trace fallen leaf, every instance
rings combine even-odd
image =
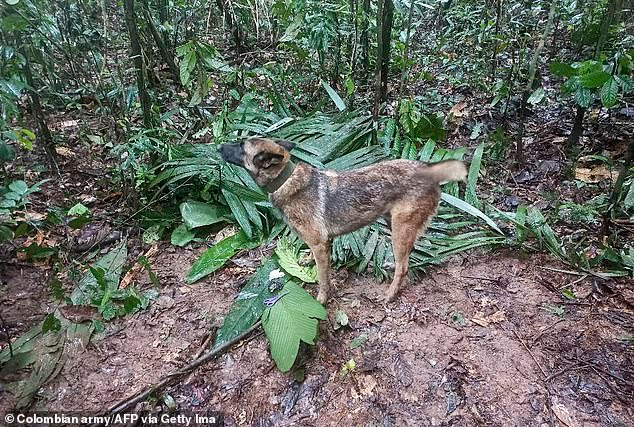
[[[610,179],[615,180],[618,176],[618,171],[609,171],[605,165],[594,166],[596,167],[586,168],[575,168],[575,179],[588,183],[597,183],[605,179]]]
[[[493,306],[497,304],[498,302],[497,300],[489,298],[490,297],[485,296],[483,297],[482,297],[480,301],[480,305],[483,307]]]
[[[89,194],[82,194],[79,196],[79,200],[83,203],[88,205],[96,201],[98,199],[94,196]]]
[[[121,281],[119,287],[123,289],[127,287],[132,281],[137,274],[143,269],[143,265],[141,262],[137,261],[129,271],[125,275]],[[142,256],[146,257],[149,263],[157,255],[159,250],[157,245],[154,245],[146,251]]]
[[[558,420],[564,425],[568,427],[575,427],[580,425],[574,418],[570,413],[568,409],[561,403],[553,403],[551,407],[553,412]]]
[[[360,391],[361,395],[370,396],[374,395],[373,391],[377,386],[378,385],[376,379],[371,375],[365,375],[361,377],[361,387],[359,391]]]
[[[455,116],[456,117],[462,117],[468,115],[469,111],[466,107],[467,105],[465,101],[460,101],[451,108],[449,112]]]
[[[25,213],[24,218],[27,221],[41,221],[45,219],[47,215],[43,214],[33,211],[29,211]]]
[[[490,324],[495,324],[500,323],[506,320],[506,315],[504,310],[499,310],[494,313],[488,316],[484,316],[479,312],[471,318],[471,321],[483,327],[487,327]]]
[[[64,318],[71,321],[75,323],[81,323],[85,321],[91,320],[98,317],[97,308],[91,306],[79,305],[69,305],[67,306],[60,307],[60,311]]]
[[[72,157],[74,154],[70,149],[66,147],[59,146],[54,148],[57,154],[62,156],[65,157]]]
[[[60,127],[62,130],[78,126],[78,120],[68,120],[60,123]]]

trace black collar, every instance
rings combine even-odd
[[[273,193],[279,189],[288,179],[293,173],[295,168],[295,164],[290,160],[285,167],[277,177],[264,187],[268,193]]]

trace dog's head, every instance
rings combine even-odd
[[[255,180],[257,184],[263,187],[267,185],[280,175],[290,160],[290,150],[295,146],[292,142],[281,140],[275,140],[263,137],[254,136],[234,144],[220,144],[219,151],[221,156],[225,161],[245,168]]]

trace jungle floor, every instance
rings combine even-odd
[[[398,426],[402,425],[509,426],[633,426],[634,418],[634,290],[627,279],[603,280],[573,272],[547,254],[528,254],[506,248],[460,255],[416,278],[411,277],[397,301],[388,305],[378,302],[387,285],[342,269],[334,275],[336,290],[328,305],[329,320],[321,324],[319,342],[301,352],[296,375],[279,373],[270,357],[265,337],[258,331],[166,390],[179,410],[220,415],[225,425],[251,425],[262,426],[309,425]],[[217,273],[191,286],[183,278],[205,246],[178,248],[162,242],[150,263],[160,282],[160,297],[146,310],[111,322],[86,346],[68,346],[62,371],[38,391],[32,410],[101,411],[185,365],[205,349],[245,280],[254,272],[263,254],[256,251],[244,253]],[[102,174],[107,147],[68,143],[69,151],[60,153],[61,181],[48,182],[33,207],[34,212],[46,212],[46,206],[82,200],[107,223],[111,213],[123,216],[125,200],[114,204],[108,177]],[[7,255],[13,248],[2,252],[0,305],[8,335],[14,338],[38,323],[59,304],[50,297],[49,280],[55,273],[49,262],[33,263]],[[513,207],[520,202],[533,203],[558,181],[562,163],[552,139],[561,137],[555,130],[532,149],[531,169],[500,179],[512,190],[495,202]],[[62,231],[39,236],[51,246],[67,247],[72,237]],[[67,124],[69,142],[78,134],[77,121],[67,117],[58,119],[62,135]],[[0,412],[5,413],[16,403],[12,395],[0,387]],[[128,239],[130,263],[144,251],[138,237]],[[348,315],[349,325],[335,330],[334,314],[339,308]],[[141,289],[153,286],[145,272],[133,279]],[[341,367],[354,358],[356,369],[343,376]],[[567,301],[559,291],[567,286],[578,298]],[[351,350],[351,342],[364,333],[368,340]],[[569,198],[584,199],[570,184]],[[103,133],[98,124],[90,124],[93,133]],[[68,266],[72,257],[59,251]]]
[[[553,271],[562,267],[547,256],[524,257],[508,251],[467,255],[410,282],[395,304],[376,303],[386,286],[374,280],[341,271],[336,276],[337,289],[328,307],[330,319],[323,324],[317,345],[303,354],[301,364],[305,377],[301,383],[277,370],[268,353],[265,336],[256,333],[166,391],[182,411],[220,414],[226,425],[441,425],[510,425],[621,426],[634,425],[634,354],[629,343],[634,325],[634,294],[618,282],[595,282],[592,278]],[[190,287],[183,278],[197,255],[195,251],[165,246],[152,265],[164,287],[159,298],[148,310],[108,324],[106,332],[86,347],[73,349],[59,375],[41,389],[32,409],[99,412],[191,361],[207,339],[210,329],[227,312],[244,279],[255,269],[233,264],[212,277]],[[2,303],[8,321],[22,322],[43,317],[48,307],[40,303],[44,279],[28,267],[9,267],[7,287]],[[571,283],[576,294],[586,297],[564,305],[564,312],[557,315],[551,307],[562,304],[558,289]],[[346,311],[351,325],[334,331],[333,318],[337,308]],[[354,358],[357,369],[342,377],[342,365]],[[351,340],[364,333],[369,340],[351,351]],[[11,408],[11,395],[4,392],[2,410]]]

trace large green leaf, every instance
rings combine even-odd
[[[188,52],[181,61],[180,66],[180,77],[182,85],[187,85],[189,82],[191,73],[196,65],[196,54],[193,49],[188,51]]]
[[[602,103],[604,107],[609,108],[615,105],[617,100],[618,90],[619,86],[618,82],[615,77],[611,76],[608,81],[605,82],[601,89],[600,95]]]
[[[414,130],[412,130],[412,137],[417,138],[432,139],[436,141],[444,139],[445,135],[442,119],[439,115],[433,114],[428,115],[422,115],[419,120]]]
[[[343,100],[337,93],[326,81],[322,80],[321,79],[321,83],[324,88],[336,106],[340,111],[344,111],[346,108],[345,102]]]
[[[583,74],[579,76],[579,81],[582,86],[589,89],[601,87],[611,76],[610,74],[604,71],[595,71],[587,74]]]
[[[179,246],[181,247],[192,241],[195,237],[195,233],[187,229],[187,228],[184,224],[180,224],[177,228],[174,229],[171,235],[171,239],[170,240],[172,245]]]
[[[249,219],[249,215],[246,210],[244,206],[238,197],[234,194],[222,188],[222,193],[234,217],[246,235],[247,237],[251,237],[253,233],[253,230]]]
[[[287,238],[281,238],[278,242],[274,253],[277,255],[279,264],[282,269],[289,274],[297,278],[303,282],[310,283],[314,283],[317,281],[315,268],[305,267],[300,265],[297,259],[297,254]]]
[[[543,88],[539,87],[531,94],[527,100],[528,104],[535,105],[542,101],[545,95],[545,92]]]
[[[193,201],[182,202],[180,206],[180,211],[184,222],[187,228],[190,229],[209,225],[224,221],[223,215],[226,213],[222,208],[216,205],[212,205],[205,203]]]
[[[465,201],[471,204],[476,207],[478,207],[479,203],[476,192],[476,185],[478,180],[482,157],[484,150],[484,142],[478,146],[474,152],[473,158],[470,165],[468,173],[467,181],[467,185],[465,193]]]
[[[273,258],[267,258],[259,268],[256,273],[252,276],[238,295],[224,321],[217,333],[213,347],[217,348],[229,341],[238,336],[252,326],[262,315],[266,307],[264,303],[265,299],[274,295],[269,288],[272,280],[284,280],[283,278],[277,279],[271,279],[271,273],[279,268],[276,262]]]
[[[469,204],[464,201],[457,198],[446,193],[441,193],[441,199],[453,206],[471,215],[481,219],[485,221],[490,227],[499,233],[503,234],[493,220],[478,209]]]
[[[300,341],[313,345],[317,335],[318,319],[324,320],[327,316],[326,310],[305,290],[292,282],[287,282],[279,293],[279,299],[271,307],[266,309],[262,317],[262,324],[270,344],[271,354],[278,368],[283,372],[290,370],[297,356]]]
[[[571,66],[572,65],[556,61],[551,62],[549,67],[551,72],[556,75],[564,77],[570,77],[576,74],[576,69]]]
[[[630,184],[629,190],[624,200],[624,205],[626,209],[629,209],[634,208],[634,182],[633,180]]]
[[[196,260],[186,278],[188,283],[193,283],[214,272],[224,265],[224,263],[228,260],[237,252],[242,249],[250,249],[258,246],[260,243],[260,238],[251,239],[245,235],[244,230],[225,238],[220,241],[203,253],[203,255]]]
[[[579,106],[587,109],[592,102],[594,98],[592,93],[588,88],[579,87],[575,92],[575,100]]]

